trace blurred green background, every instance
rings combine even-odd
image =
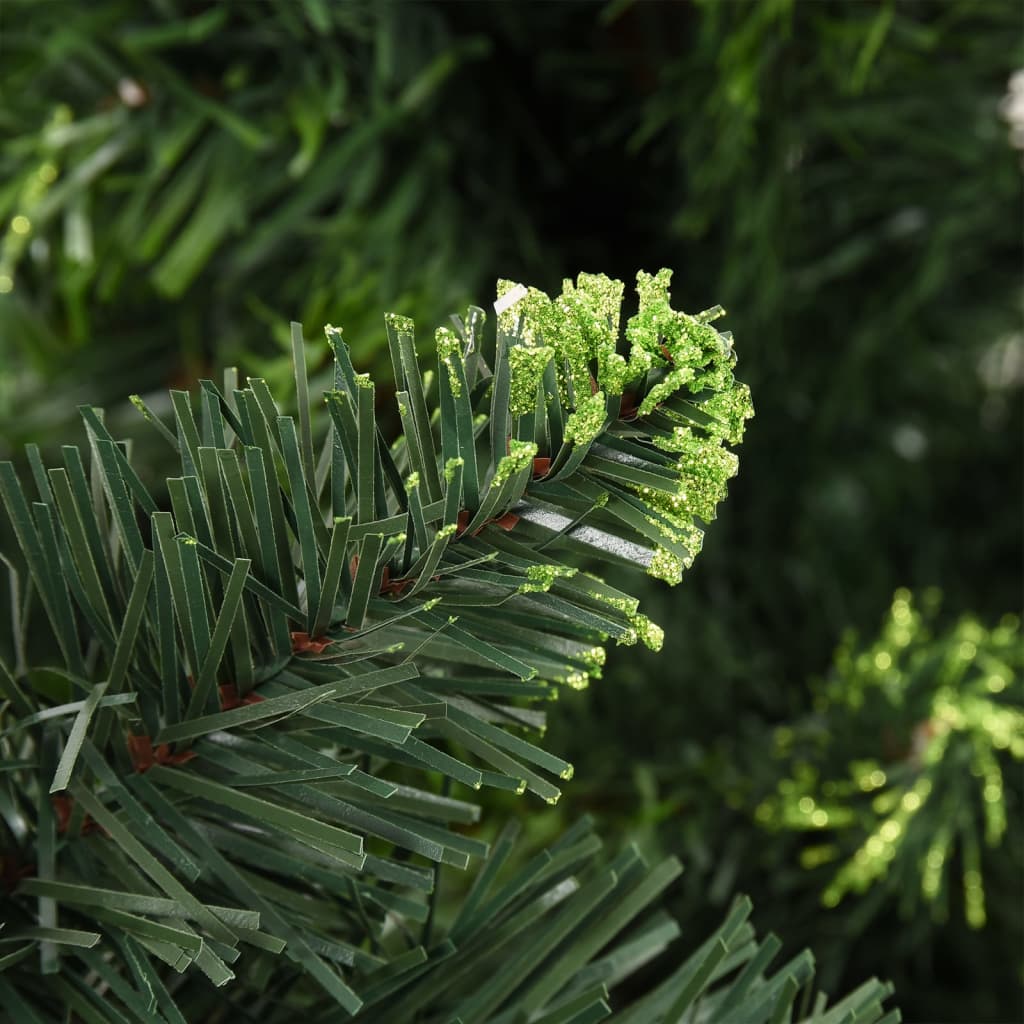
[[[753,895],[758,927],[814,949],[833,992],[874,973],[894,980],[907,1021],[1022,1020],[1024,852],[1019,611],[1021,592],[1022,203],[1024,20],[1013,0],[734,0],[664,3],[395,3],[362,1],[7,0],[0,8],[0,455],[77,438],[76,405],[104,404],[124,431],[130,392],[149,397],[235,362],[248,374],[285,378],[288,320],[343,326],[357,363],[387,381],[383,311],[415,315],[424,338],[469,300],[488,305],[499,275],[557,291],[562,278],[587,269],[631,280],[639,268],[673,267],[675,305],[695,311],[722,302],[757,409],[730,495],[697,563],[674,593],[651,582],[645,608],[667,631],[663,654],[614,650],[602,681],[556,709],[550,745],[576,762],[576,779],[555,811],[516,803],[538,844],[584,809],[599,815],[607,832],[681,855],[689,869],[671,899],[699,935],[736,890]],[[799,803],[822,781],[882,770],[907,793],[939,760],[948,801],[926,800],[914,839],[872,886],[825,907],[821,893],[872,826],[841,785],[821,797],[850,812],[819,824],[787,822],[787,792]],[[927,622],[902,641],[880,632],[901,586],[923,596]],[[925,899],[928,853],[954,815],[938,899]],[[900,691],[878,707],[842,695],[874,689]],[[975,874],[984,881],[984,923],[970,910]],[[1007,819],[1003,832],[985,831],[994,810]],[[949,732],[964,744],[927,745]],[[814,753],[794,751],[811,731]]]

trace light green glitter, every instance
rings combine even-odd
[[[509,407],[513,416],[528,415],[536,406],[538,388],[546,367],[554,355],[554,348],[544,345],[540,346],[518,345],[510,349],[508,356],[510,369],[510,390]]]
[[[626,337],[633,347],[655,354],[661,354],[661,343],[663,338],[668,342],[676,339],[680,333],[677,315],[671,308],[669,297],[669,285],[672,275],[670,270],[662,268],[655,276],[642,271],[637,273],[637,291],[639,299],[639,308],[637,314],[630,318],[626,327]]]
[[[395,313],[385,313],[385,324],[392,328],[398,333],[410,335],[414,333],[414,320],[410,317]]]
[[[714,520],[716,513],[716,505],[726,497],[728,480],[737,474],[738,460],[735,454],[713,442],[700,439],[701,443],[682,464],[683,485],[679,493],[679,502],[683,508],[707,522]]]
[[[456,360],[461,361],[461,343],[457,336],[448,328],[440,327],[435,331],[435,336],[438,358],[446,368],[451,392],[456,397],[461,396],[461,381],[456,368]]]
[[[739,458],[723,446],[721,439],[703,436],[686,427],[678,426],[670,438],[659,438],[658,447],[682,454],[677,466],[680,476],[680,485],[676,493],[671,495],[645,487],[637,489],[639,493],[650,501],[660,511],[667,509],[676,514],[696,515],[707,523],[715,518],[717,504],[726,497],[728,480],[737,474]]]
[[[600,354],[598,362],[598,378],[602,386],[608,394],[616,395],[624,392],[632,379],[637,376],[636,366],[631,366],[622,355],[614,351]]]
[[[694,368],[687,366],[681,366],[672,370],[648,392],[640,406],[638,411],[641,416],[649,414],[659,404],[674,394],[693,379],[695,375]]]
[[[454,457],[447,460],[444,470],[444,475],[446,483],[451,484],[458,468],[464,465],[464,460],[460,457]]]
[[[714,394],[699,406],[705,412],[714,418],[715,422],[707,427],[709,432],[721,437],[730,444],[739,444],[743,439],[746,421],[754,416],[754,410],[749,388],[746,384],[736,382],[731,388]]]
[[[642,614],[637,614],[633,620],[633,624],[642,643],[653,652],[661,651],[664,639],[664,633],[661,627]]]
[[[625,630],[616,640],[616,644],[620,646],[632,646],[636,644],[638,639],[638,633],[635,626],[628,626]]]
[[[522,299],[505,308],[497,317],[498,330],[505,333],[514,333],[521,314],[519,307]],[[499,300],[511,292],[521,287],[518,283],[505,279],[498,279],[496,289],[496,293]]]
[[[607,415],[604,392],[598,392],[579,403],[576,410],[566,420],[564,431],[565,441],[579,445],[589,445],[601,432],[605,424]]]
[[[595,355],[608,351],[614,351],[618,338],[624,286],[621,281],[611,279],[602,274],[579,273],[576,286],[569,280],[563,281],[562,304],[576,322],[588,353]]]
[[[420,484],[420,480],[418,472],[414,472],[410,473],[405,482],[405,488],[408,494],[409,493],[418,488]]]
[[[611,608],[631,618],[635,614],[639,604],[638,599],[625,597],[614,597],[597,591],[593,596]]]
[[[749,389],[733,377],[735,358],[731,334],[719,332],[712,323],[725,314],[719,305],[692,315],[671,308],[671,271],[664,269],[653,275],[642,271],[635,276],[639,310],[624,325],[625,347],[620,351],[623,283],[603,275],[580,274],[574,282],[566,280],[556,298],[509,281],[499,281],[499,297],[517,296],[499,315],[499,328],[516,337],[509,354],[511,369],[510,407],[514,415],[528,415],[535,407],[538,384],[551,357],[561,401],[574,411],[568,415],[563,433],[567,443],[583,447],[597,439],[607,422],[607,396],[628,395],[630,387],[650,379],[645,393],[625,400],[624,409],[638,401],[634,416],[645,417],[677,395],[692,407],[692,416],[680,409],[663,409],[672,420],[689,419],[668,435],[650,436],[649,444],[674,455],[676,481],[657,487],[628,487],[651,506],[648,519],[666,539],[656,550],[649,573],[674,585],[702,548],[703,534],[694,520],[711,521],[739,462],[727,446],[741,442],[746,422],[753,414]],[[513,471],[503,464],[502,480]],[[635,627],[633,642],[645,631]]]
[[[692,434],[692,428],[680,425],[675,427],[673,433],[669,437],[657,436],[652,439],[655,446],[664,451],[678,453],[686,451],[689,439]]]
[[[685,522],[680,524],[681,535],[677,538],[687,549],[689,553],[683,560],[684,568],[690,568],[695,558],[702,551],[705,532],[691,522]]]
[[[523,342],[530,347],[550,346],[557,355],[556,362],[560,395],[565,404],[570,399],[569,382],[578,391],[589,392],[589,372],[587,368],[587,350],[580,328],[569,305],[560,298],[555,301],[536,288],[526,288],[523,296],[499,315],[499,329],[512,334],[518,329]],[[508,281],[498,281],[499,298],[520,286]]]
[[[557,579],[574,577],[578,570],[565,566],[553,564],[540,564],[527,567],[527,581],[519,586],[518,592],[522,594],[538,592],[547,592]]]
[[[727,360],[722,360],[709,366],[705,367],[694,375],[688,386],[690,391],[695,394],[702,393],[706,390],[717,392],[729,389],[734,381],[731,367]]]
[[[683,568],[682,560],[676,555],[664,548],[658,548],[647,570],[649,575],[655,578],[660,579],[673,586],[679,583],[681,579]]]
[[[374,388],[373,380],[369,374],[356,374],[355,379],[357,386],[362,389],[370,390]]]
[[[704,534],[687,516],[679,513],[669,502],[663,492],[650,492],[645,488],[641,488],[644,497],[659,513],[660,517],[647,516],[646,521],[656,528],[668,541],[683,545],[687,550],[686,555],[680,557],[681,567],[687,569],[691,567],[696,556],[701,551]]]
[[[663,644],[664,636],[663,629],[641,613],[637,613],[632,616],[630,625],[622,636],[618,637],[617,644],[629,646],[634,645],[638,640],[651,650],[655,652],[660,651]]]
[[[581,662],[585,667],[583,673],[589,679],[601,679],[606,653],[603,647],[596,646],[591,648],[577,651],[572,654],[573,661]]]
[[[735,361],[730,337],[719,333],[710,323],[725,311],[716,306],[695,316],[671,309],[669,290],[671,271],[664,269],[653,275],[641,271],[637,276],[639,310],[625,325],[628,354],[618,352],[623,283],[602,275],[580,274],[575,283],[566,280],[561,294],[553,299],[538,290],[503,280],[498,282],[498,298],[522,288],[521,296],[499,315],[499,329],[509,334],[517,333],[527,347],[547,346],[553,349],[560,394],[564,402],[573,395],[577,398],[591,389],[591,366],[596,363],[597,385],[608,394],[617,395],[652,369],[666,368],[667,374],[644,399],[639,414],[644,415],[669,396],[686,386],[693,393],[709,390],[728,390],[733,386],[731,368]]]
[[[538,450],[536,443],[512,440],[509,443],[509,454],[502,458],[496,469],[491,486],[499,486],[505,482],[514,475],[530,466]]]

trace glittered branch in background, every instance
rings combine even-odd
[[[869,647],[860,648],[850,636],[838,650],[832,676],[817,686],[814,716],[776,731],[776,754],[790,771],[773,795],[758,808],[757,818],[765,827],[819,831],[822,841],[803,850],[806,867],[837,865],[822,895],[825,906],[835,906],[846,894],[882,884],[895,894],[904,913],[910,916],[922,899],[940,921],[947,918],[954,872],[958,871],[966,918],[971,927],[983,927],[986,919],[982,853],[1007,841],[1008,820],[1003,781],[1007,767],[1024,759],[1024,663],[1017,615],[1009,615],[990,629],[968,615],[947,630],[934,631],[940,594],[927,590],[916,603],[909,591],[899,590],[877,640]]]

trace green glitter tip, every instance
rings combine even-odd
[[[527,581],[520,585],[517,591],[521,594],[539,592],[547,592],[558,578],[570,578],[577,573],[576,569],[560,565],[546,564],[528,566],[527,572]]]
[[[680,582],[683,569],[683,563],[681,558],[664,548],[658,548],[647,571],[649,575],[674,586]]]
[[[520,337],[523,348],[551,348],[556,369],[562,401],[591,391],[591,368],[596,364],[596,385],[608,395],[619,395],[651,370],[663,372],[643,398],[639,412],[643,416],[684,387],[692,393],[729,391],[733,386],[731,369],[735,362],[731,335],[718,332],[710,323],[725,313],[719,305],[692,316],[671,308],[669,288],[672,272],[665,268],[653,275],[642,271],[637,274],[638,311],[625,325],[626,353],[618,352],[624,283],[604,275],[580,273],[575,282],[564,280],[561,294],[553,299],[540,291],[503,279],[497,283],[499,332]],[[736,437],[742,422],[742,394],[721,404],[725,436]],[[513,407],[527,412],[532,406],[532,396],[517,395]],[[522,391],[531,392],[532,373],[526,375]],[[733,409],[725,408],[728,401],[736,403]]]
[[[414,334],[414,319],[397,313],[385,313],[385,324],[394,330],[398,333],[407,334]]]
[[[501,485],[514,475],[530,466],[538,450],[536,443],[512,440],[509,443],[509,454],[502,458],[495,471],[491,486]]]
[[[511,348],[508,354],[510,370],[510,393],[509,406],[513,416],[528,415],[536,406],[538,388],[546,367],[554,355],[554,349],[549,346],[518,345]]]
[[[462,382],[458,370],[462,363],[461,341],[449,328],[441,327],[435,331],[435,339],[439,361],[445,366],[451,391],[456,398],[462,394]]]
[[[606,400],[603,392],[599,391],[589,398],[582,401],[577,408],[566,420],[564,434],[566,441],[579,445],[587,445],[594,441],[599,435],[604,427],[607,417]]]
[[[634,626],[641,641],[649,650],[656,652],[660,651],[663,645],[664,635],[662,628],[642,614],[638,614],[634,619]]]
[[[460,457],[454,457],[447,460],[444,470],[444,475],[446,483],[451,484],[458,468],[464,465],[464,459]]]

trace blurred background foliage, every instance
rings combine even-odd
[[[1019,609],[1021,580],[1022,190],[1024,26],[1019,6],[1006,0],[781,0],[657,3],[397,3],[350,1],[8,0],[0,9],[3,99],[0,111],[0,450],[69,439],[78,402],[124,407],[128,393],[159,393],[229,362],[270,378],[284,374],[288,320],[341,325],[359,363],[387,380],[383,310],[415,315],[424,338],[468,301],[489,302],[499,275],[551,290],[582,268],[631,280],[638,268],[673,267],[676,305],[695,310],[723,302],[757,409],[730,498],[685,584],[672,595],[652,583],[645,608],[667,631],[662,660],[634,651],[613,654],[601,683],[564,701],[550,742],[576,763],[576,778],[559,808],[531,813],[533,840],[539,844],[583,810],[688,862],[674,907],[701,933],[738,889],[753,894],[759,926],[818,952],[826,985],[849,987],[872,972],[893,979],[908,1021],[1018,1020],[1024,956],[1021,909],[1020,639],[1006,615]],[[923,891],[933,833],[873,885],[821,904],[829,880],[869,833],[864,790],[831,791],[834,819],[809,831],[791,827],[793,806],[825,794],[784,788],[811,765],[818,787],[874,762],[905,800],[931,761],[893,739],[903,728],[967,790],[964,832],[949,848],[943,878],[983,877],[987,920],[982,924],[963,884],[941,888],[950,912],[937,918],[901,890]],[[872,644],[897,587],[945,597],[913,637],[913,690]],[[960,710],[982,696],[1008,713],[1012,740],[1002,747],[982,728],[961,744],[934,745],[937,700]],[[979,692],[950,683],[942,652],[969,641]],[[1009,836],[986,844],[985,796],[995,763]],[[1006,688],[992,693],[981,653],[1001,629]],[[896,688],[890,704],[854,706],[852,694]],[[833,844],[841,860],[819,863],[813,850]],[[812,753],[786,748],[813,733]],[[990,768],[971,777],[973,755]]]

